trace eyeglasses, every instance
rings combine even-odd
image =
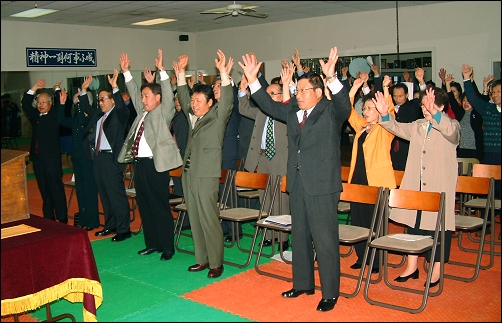
[[[284,94],[281,92],[276,93],[272,92],[267,92],[268,94],[272,96],[280,95]]]
[[[312,86],[311,88],[297,89],[295,89],[294,93],[295,95],[302,94],[306,91],[308,90],[312,90],[313,88]]]
[[[102,97],[104,98],[99,98],[98,101],[104,103],[104,101],[108,100],[110,98],[106,97]]]
[[[376,106],[372,106],[370,107],[364,107],[362,108],[362,112],[363,112],[367,111],[365,110],[376,109]]]

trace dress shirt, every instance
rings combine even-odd
[[[270,117],[267,116],[263,130],[262,135],[261,145],[261,149],[266,149],[267,130],[267,127]],[[275,142],[275,122],[273,122],[272,125],[273,132],[272,135],[274,139],[274,144]]]
[[[143,134],[140,139],[138,147],[138,155],[135,157],[141,157],[139,158],[146,157],[152,157],[153,153],[147,142],[145,138],[145,132],[143,132]],[[134,138],[136,138],[138,132],[141,124],[144,120],[148,112],[144,110],[143,115],[138,124],[138,126],[135,132]]]

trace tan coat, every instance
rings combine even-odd
[[[404,189],[434,192],[445,192],[446,203],[445,210],[445,230],[455,231],[455,194],[457,179],[456,147],[459,143],[460,135],[460,125],[458,121],[450,119],[445,113],[441,113],[441,118],[439,124],[433,119],[432,128],[427,134],[429,123],[426,119],[420,119],[410,123],[398,123],[392,115],[389,121],[382,121],[381,115],[379,124],[397,136],[410,141],[410,147],[404,176],[400,188]],[[390,219],[414,228],[416,219],[416,211],[399,209],[393,209],[390,214]],[[420,229],[429,230],[435,230],[436,220],[436,214],[429,212],[423,212],[421,218]]]

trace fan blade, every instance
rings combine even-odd
[[[240,11],[241,14],[245,16],[247,16],[259,18],[267,18],[268,16],[268,14],[256,12],[254,10],[252,11]],[[251,8],[250,10],[252,10]]]
[[[203,14],[225,14],[229,12],[226,7],[222,8],[219,8],[206,10],[202,12],[199,13]]]
[[[224,17],[228,16],[232,14],[233,13],[229,12],[221,16],[217,17],[212,20],[214,20]]]

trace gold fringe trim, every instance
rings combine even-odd
[[[84,278],[71,278],[59,284],[40,291],[36,293],[12,299],[7,299],[1,300],[1,316],[9,315],[17,313],[22,313],[36,309],[46,304],[54,301],[63,298],[73,303],[78,302],[83,302],[84,294],[82,293],[88,293],[95,296],[95,304],[96,310],[102,303],[103,299],[101,282]],[[95,316],[84,309],[84,321],[97,321]]]
[[[97,322],[97,318],[96,315],[95,315],[90,312],[88,312],[84,307],[83,309],[83,321],[86,322]]]

